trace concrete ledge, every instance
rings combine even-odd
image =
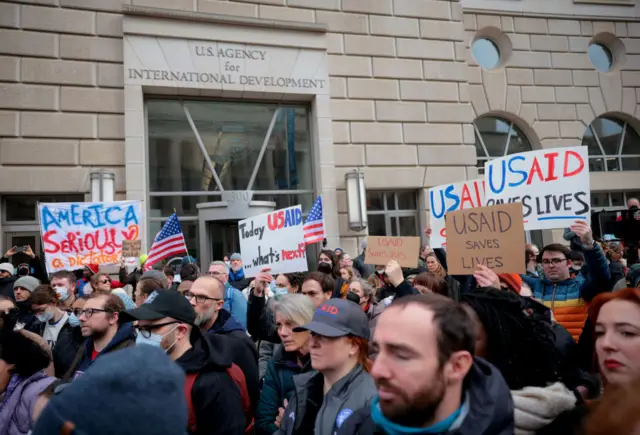
[[[124,15],[149,17],[154,18],[163,18],[187,21],[195,21],[219,24],[277,29],[299,30],[308,32],[327,33],[328,27],[324,24],[308,23],[269,19],[265,19],[198,12],[183,11],[168,9],[127,5],[123,5]]]

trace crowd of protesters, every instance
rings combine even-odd
[[[421,246],[414,269],[403,269],[394,260],[385,265],[365,264],[366,242],[353,258],[341,248],[319,251],[316,271],[273,275],[267,267],[254,277],[245,277],[241,254],[234,253],[210,264],[202,273],[191,256],[183,258],[179,275],[170,267],[144,271],[145,256],[130,274],[122,262],[117,281],[92,264],[79,271],[59,271],[47,277],[30,247],[26,253],[35,261],[15,267],[7,260],[15,253],[13,247],[0,262],[0,435],[117,434],[393,435],[410,434],[640,434],[640,289],[640,264],[631,264],[627,246],[596,241],[589,224],[578,220],[564,233],[569,244],[527,245],[523,258],[527,274],[500,274],[480,265],[471,276],[458,276],[447,273],[446,250]]]

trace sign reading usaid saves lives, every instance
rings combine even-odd
[[[117,263],[122,254],[123,244],[125,240],[138,240],[141,236],[140,226],[143,219],[141,201],[119,201],[108,203],[40,203],[38,207],[42,238],[47,270],[50,274],[59,270],[73,270],[82,268],[89,264],[107,265]]]
[[[535,151],[516,154],[488,161],[485,165],[486,188],[485,193],[487,206],[506,203],[522,203],[525,230],[561,228],[567,227],[577,220],[584,220],[590,223],[590,187],[588,167],[588,152],[586,147],[568,147]]]
[[[433,248],[438,248],[446,246],[446,241],[445,214],[452,211],[481,207],[484,205],[484,181],[479,179],[459,183],[442,185],[431,188],[429,192],[430,212],[430,227],[432,231],[430,239],[430,246]]]
[[[271,274],[307,271],[306,246],[303,233],[303,222],[301,206],[299,205],[259,215],[240,221],[238,225],[241,253],[246,278],[255,276],[264,268],[271,268]]]

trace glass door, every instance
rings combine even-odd
[[[240,252],[238,229],[238,225],[237,221],[214,221],[210,223],[211,244],[212,248],[211,255],[212,261],[222,260],[225,255],[229,255],[235,252]]]

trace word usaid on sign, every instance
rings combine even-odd
[[[60,270],[72,270],[82,268],[89,264],[105,265],[118,263],[125,240],[140,240],[141,234],[140,226],[143,219],[141,201],[118,201],[109,203],[40,203],[38,207],[42,239],[47,271],[51,273]]]
[[[430,188],[429,195],[430,212],[429,217],[430,227],[432,231],[430,239],[430,246],[433,248],[438,248],[446,246],[446,241],[445,214],[452,211],[469,209],[483,206],[485,201],[484,180],[478,179],[452,184],[446,184]]]
[[[588,154],[587,147],[572,147],[551,149],[515,154],[485,162],[486,192],[486,205],[522,202],[525,230],[563,228],[569,226],[574,220],[584,220],[590,223],[590,184],[588,166]]]
[[[458,210],[447,214],[446,222],[449,244],[447,250],[447,268],[449,273],[453,275],[471,275],[478,265],[483,265],[498,273],[525,273],[525,260],[523,254],[525,247],[525,234],[523,224],[522,209],[519,203],[514,203],[464,210]]]
[[[262,268],[269,267],[272,274],[307,271],[306,245],[304,241],[302,211],[299,205],[259,215],[240,221],[238,225],[241,252],[245,276],[252,277],[258,274]]]

